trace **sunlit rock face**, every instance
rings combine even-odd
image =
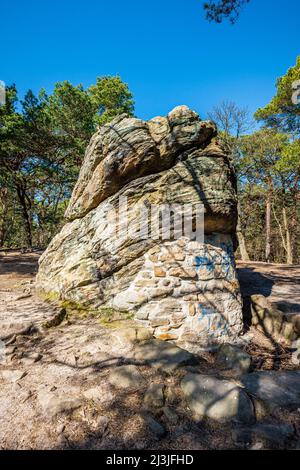
[[[229,160],[218,145],[216,128],[212,122],[201,120],[197,114],[184,106],[179,106],[165,117],[157,117],[147,122],[123,115],[100,128],[92,138],[87,150],[83,164],[66,213],[66,222],[60,233],[54,238],[41,258],[37,281],[37,287],[42,296],[60,299],[98,313],[110,310],[131,316],[138,322],[152,329],[155,337],[168,341],[174,341],[192,351],[236,338],[242,330],[242,317],[241,300],[234,262],[236,215],[236,185],[235,176]],[[205,234],[203,238],[187,231],[174,231],[174,220],[180,220],[187,206],[194,209],[187,219],[194,231],[198,226],[195,208],[202,207],[204,214],[203,230]],[[167,207],[171,215],[169,228],[165,229],[161,209]]]

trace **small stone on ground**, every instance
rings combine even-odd
[[[162,438],[165,435],[166,431],[163,425],[157,421],[151,416],[150,415],[146,415],[144,418],[144,421],[146,425],[149,429],[155,438],[158,439]]]
[[[174,372],[175,369],[182,366],[195,364],[197,361],[194,355],[172,343],[168,343],[158,340],[152,340],[138,347],[135,356],[136,360],[145,364],[148,364],[158,369],[163,372],[170,373]]]
[[[109,382],[114,386],[118,388],[134,388],[138,387],[143,386],[145,382],[143,377],[136,366],[132,365],[123,365],[116,368],[110,372],[109,377]]]
[[[244,391],[234,383],[226,380],[221,380],[212,376],[196,374],[187,374],[181,382],[181,387],[190,408],[193,414],[196,419],[208,417],[217,421],[225,421],[234,420],[245,423],[250,423],[254,421],[254,411],[252,403],[250,399]]]
[[[292,425],[287,423],[275,425],[262,423],[260,423],[253,426],[245,428],[241,428],[235,429],[232,433],[232,437],[235,442],[242,444],[252,444],[263,441],[264,445],[273,444],[284,446],[287,440],[291,439],[294,434],[294,430]]]
[[[152,408],[158,408],[163,407],[164,403],[164,385],[159,383],[159,384],[154,383],[150,385],[148,389],[146,391],[144,398],[144,402],[147,407]]]
[[[52,418],[58,414],[66,412],[70,412],[78,408],[82,405],[82,400],[77,397],[64,397],[52,396],[48,393],[41,392],[38,396],[38,400],[44,412],[48,417]]]
[[[26,371],[18,370],[4,370],[1,372],[3,379],[4,379],[11,382],[16,382],[20,380],[27,375],[27,373]]]
[[[229,368],[235,371],[240,374],[243,374],[248,372],[250,368],[251,364],[251,356],[236,346],[228,344],[222,344],[219,349],[217,355],[218,360],[224,364]]]

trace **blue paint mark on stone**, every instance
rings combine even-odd
[[[194,260],[195,262],[195,269],[205,268],[209,273],[212,273],[217,265],[221,266],[221,269],[225,276],[231,279],[233,277],[233,273],[232,268],[235,262],[233,248],[232,244],[223,242],[219,245],[223,252],[222,254],[218,253],[211,255],[205,254],[202,256],[195,256]]]
[[[206,316],[209,315],[215,314],[215,311],[209,306],[200,303],[199,302],[198,307],[201,313],[200,317]]]
[[[198,316],[198,321],[203,321],[205,318],[207,322],[207,328],[211,336],[218,336],[221,330],[223,335],[229,334],[229,325],[226,319],[222,317],[222,315],[217,312],[211,307],[201,303],[199,303],[198,306],[200,313]]]
[[[195,265],[196,265],[195,269],[200,269],[201,267],[205,267],[209,272],[213,272],[215,266],[214,265],[213,259],[208,258],[210,257],[204,256],[196,256],[195,259]]]
[[[203,256],[195,256],[195,262],[196,270],[202,268],[206,269],[209,273],[213,273],[217,265],[221,270],[223,276],[229,280],[234,279],[234,271],[235,261],[232,243],[227,243],[223,242],[219,245],[222,250],[222,253],[216,253],[213,255],[204,254]]]

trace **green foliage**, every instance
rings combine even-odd
[[[240,253],[244,260],[251,259],[260,261],[271,260],[277,262],[286,262],[291,263],[293,259],[298,261],[300,256],[299,243],[299,219],[300,213],[299,202],[300,160],[300,139],[291,140],[291,135],[275,127],[263,128],[253,133],[248,133],[252,126],[246,109],[240,108],[230,101],[226,101],[215,107],[209,115],[210,119],[216,122],[219,129],[218,140],[231,158],[234,165],[238,179],[239,214],[237,235],[241,246]]]
[[[276,84],[277,92],[268,105],[263,108],[259,108],[255,115],[256,119],[264,122],[266,126],[273,127],[280,129],[283,131],[299,134],[300,132],[300,105],[294,104],[292,98],[294,92],[293,87],[293,83],[298,80],[300,80],[300,55],[296,61],[296,65],[288,69],[287,73],[278,79]]]
[[[241,10],[244,4],[248,3],[251,0],[211,0],[208,2],[204,3],[204,8],[206,12],[206,16],[209,21],[212,21],[218,23],[222,23],[223,19],[228,18],[233,25],[237,20],[239,16]]]
[[[74,86],[67,81],[56,84],[53,93],[49,96],[42,89],[37,97],[29,90],[23,100],[19,102],[15,85],[6,88],[6,104],[0,107],[0,246],[46,246],[55,233],[59,230],[71,191],[77,178],[87,144],[98,125],[109,121],[119,114],[124,112],[133,115],[133,98],[127,86],[118,76],[98,78],[96,84],[85,90],[82,85]]]
[[[279,170],[280,166],[282,167],[283,155],[284,149],[288,146],[289,140],[287,134],[278,133],[271,129],[262,129],[250,135],[242,136],[239,143],[240,156],[239,161],[241,170],[246,177],[253,183],[258,184],[263,187],[266,184],[268,184],[269,178],[274,178],[274,184],[276,185],[278,178],[282,176]]]
[[[56,84],[52,95],[49,97],[44,94],[43,99],[46,105],[46,113],[52,125],[53,131],[60,141],[60,149],[64,151],[65,155],[65,160],[71,152],[73,163],[77,164],[81,161],[86,145],[95,129],[94,122],[94,110],[88,93],[83,89],[82,85],[74,86],[69,81],[65,81]]]
[[[289,135],[283,133],[279,133],[274,129],[263,129],[251,135],[242,136],[239,142],[239,149],[238,166],[241,215],[243,230],[248,249],[254,259],[265,261],[265,255],[266,229],[269,234],[268,242],[271,247],[270,255],[275,262],[284,262],[286,258],[291,262],[292,256],[299,257],[297,245],[297,221],[299,214],[298,196],[299,192],[299,141],[290,142]],[[269,210],[269,218],[266,216]]]
[[[95,121],[99,126],[111,120],[116,116],[123,113],[133,115],[134,107],[134,103],[132,95],[127,86],[121,79],[119,76],[113,77],[106,76],[108,77],[97,78],[96,84],[91,86],[88,91],[95,111]]]
[[[280,161],[278,162],[277,167],[278,171],[296,172],[299,171],[300,167],[300,139],[288,143],[283,150],[282,157]]]
[[[255,115],[256,119],[263,122],[265,129],[260,132],[265,135],[265,141],[262,148],[268,152],[261,155],[262,142],[258,139],[255,155],[251,151],[252,161],[258,158],[257,166],[260,174],[264,174],[264,183],[267,188],[268,214],[268,231],[272,236],[272,247],[277,246],[276,259],[282,261],[282,252],[286,257],[287,263],[292,263],[296,256],[299,261],[299,220],[300,214],[299,201],[300,179],[300,106],[294,102],[295,88],[296,82],[300,80],[300,55],[296,61],[296,65],[290,68],[285,75],[278,79],[276,84],[277,90],[276,94],[265,108],[259,109]],[[272,207],[272,218],[270,207]],[[272,255],[275,256],[275,249]]]

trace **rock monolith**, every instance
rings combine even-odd
[[[67,209],[65,225],[52,241],[40,259],[36,288],[44,298],[55,299],[67,305],[95,312],[100,316],[116,311],[121,318],[130,318],[152,330],[155,338],[173,342],[193,352],[201,348],[228,341],[234,341],[242,330],[242,306],[234,259],[237,207],[236,180],[230,159],[218,144],[216,127],[212,122],[201,120],[197,114],[185,106],[178,106],[165,117],[159,117],[146,121],[124,115],[119,116],[98,130],[89,143],[80,173]],[[181,229],[186,211],[190,232],[178,229],[178,220]],[[198,221],[204,234],[203,238],[196,236]],[[198,217],[196,208],[202,207],[204,218]],[[167,214],[171,222],[165,226],[164,221]]]

